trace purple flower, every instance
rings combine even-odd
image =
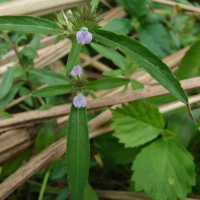
[[[84,27],[82,27],[81,30],[76,33],[76,38],[79,44],[80,42],[82,45],[87,44],[89,44],[92,40],[93,36],[92,35],[88,30],[88,28]]]
[[[82,108],[86,106],[87,100],[85,96],[81,93],[79,93],[74,97],[73,101],[73,105],[77,108]]]
[[[74,66],[70,74],[70,75],[74,77],[78,76],[81,77],[83,73],[83,71],[81,67],[79,66]]]

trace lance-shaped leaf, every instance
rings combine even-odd
[[[86,85],[90,88],[88,89],[97,90],[103,90],[110,89],[122,86],[128,84],[130,81],[130,79],[122,78],[102,78],[104,79],[100,79],[93,81],[91,81]]]
[[[155,200],[170,200],[185,199],[186,195],[191,191],[191,186],[195,184],[195,166],[192,157],[186,149],[174,139],[168,140],[161,138],[150,145],[144,148],[137,156],[132,168],[134,170],[132,179],[135,183],[135,187],[136,191],[144,191]]]
[[[113,124],[112,124],[115,131],[114,136],[118,138],[121,143],[125,144],[125,147],[135,147],[146,143],[154,139],[160,135],[163,131],[164,125],[164,121],[161,115],[156,107],[148,103],[142,102],[143,101],[130,103],[126,106],[125,105],[120,108],[118,108],[112,112],[113,114]]]
[[[66,75],[69,75],[75,65],[76,65],[79,58],[79,54],[81,50],[81,46],[83,46],[75,40],[73,40],[71,50],[69,54],[66,69],[67,67],[66,71]]]
[[[4,98],[9,92],[13,84],[13,80],[17,70],[17,67],[11,67],[3,74],[2,81],[0,87],[0,99]]]
[[[60,95],[70,93],[71,91],[71,87],[68,85],[57,85],[53,86],[50,86],[40,89],[33,93],[33,96],[41,97],[52,96]]]
[[[62,31],[59,26],[55,23],[51,21],[44,19],[36,17],[28,16],[1,16],[0,19],[0,30],[8,30],[21,32],[25,33],[29,33],[48,34],[58,34],[62,32]]]
[[[186,95],[179,82],[174,76],[166,64],[165,64],[155,55],[149,50],[138,42],[137,41],[125,36],[120,35],[110,32],[103,30],[97,30],[95,34],[93,34],[94,38],[99,42],[107,46],[115,49],[119,49],[121,51],[125,54],[135,59],[139,64],[141,66],[153,77],[169,91],[178,99],[184,103],[187,103],[188,101],[187,95]]]
[[[87,177],[88,179],[90,161],[89,148],[89,134],[87,122],[86,112],[85,108],[75,108],[73,105],[71,108],[69,120],[68,124],[67,143],[67,167],[68,181],[70,189],[71,195],[71,200],[78,200],[82,199],[83,193],[87,183]]]

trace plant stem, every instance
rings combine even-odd
[[[43,198],[43,194],[44,196],[45,189],[47,185],[47,182],[49,178],[51,170],[50,171],[50,167],[45,174],[42,185],[40,191],[39,197],[38,200],[42,200]]]
[[[21,67],[25,70],[25,66],[24,65],[21,61],[19,54],[19,52],[16,46],[11,40],[9,36],[8,36],[6,32],[3,31],[2,33],[4,37],[4,38],[6,41],[14,51],[17,57],[19,63]]]

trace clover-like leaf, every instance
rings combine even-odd
[[[161,138],[150,145],[144,148],[137,156],[132,168],[134,172],[132,178],[135,183],[135,187],[136,191],[144,191],[155,200],[170,200],[185,199],[186,195],[191,191],[191,186],[195,184],[195,167],[192,156],[188,153],[186,149],[174,139],[168,140]]]

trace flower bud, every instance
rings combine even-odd
[[[88,29],[89,28],[83,27],[82,26],[81,30],[76,33],[76,38],[79,44],[80,42],[82,45],[87,44],[89,44],[92,40],[93,36],[92,38],[92,33],[89,32]]]
[[[70,75],[74,77],[78,76],[81,77],[83,73],[83,71],[81,67],[79,66],[74,66],[74,67],[71,72]]]
[[[77,108],[82,108],[86,106],[87,100],[85,96],[81,93],[79,93],[74,97],[73,101],[73,105]]]

